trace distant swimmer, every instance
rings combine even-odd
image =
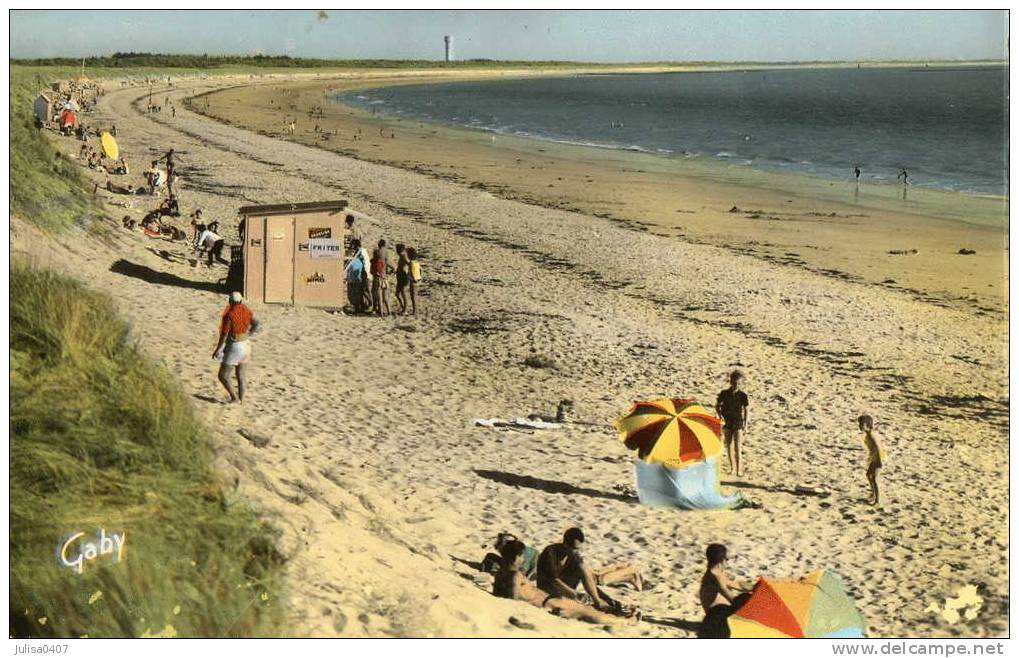
[[[897,179],[901,178],[904,185],[908,185],[908,174],[907,170],[903,168],[898,175]]]
[[[855,166],[853,172],[854,170],[854,175],[857,183],[859,183],[861,172],[859,166]]]

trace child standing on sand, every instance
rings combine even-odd
[[[747,417],[748,397],[744,391],[740,390],[744,377],[743,373],[735,369],[730,375],[730,387],[721,391],[717,396],[715,406],[716,412],[724,420],[723,431],[724,441],[726,448],[730,471],[739,477],[741,473],[741,456],[740,443],[747,426]]]
[[[403,315],[407,309],[407,301],[406,290],[408,286],[410,278],[409,269],[409,260],[406,253],[406,248],[404,244],[396,244],[396,251],[398,258],[398,262],[396,270],[396,279],[397,283],[395,296],[399,305],[399,314]]]
[[[874,428],[874,422],[872,417],[868,415],[861,415],[858,419],[859,428],[864,433],[863,442],[868,452],[868,465],[866,474],[871,490],[871,497],[867,502],[872,505],[879,504],[879,491],[877,481],[877,473],[883,467],[884,449]]]
[[[406,250],[410,275],[408,284],[409,288],[411,304],[411,315],[416,315],[417,311],[417,288],[422,278],[421,267],[416,255],[416,250],[409,246]]]

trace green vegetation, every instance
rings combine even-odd
[[[44,228],[53,231],[62,229],[75,224],[87,226],[96,218],[90,195],[86,192],[77,167],[70,161],[56,153],[35,127],[32,103],[40,92],[48,88],[51,81],[70,77],[70,71],[29,69],[12,66],[10,82],[10,108],[9,123],[10,145],[10,177],[9,196],[11,212],[31,219]]]
[[[206,70],[227,67],[238,68],[328,68],[351,69],[376,68],[430,68],[441,67],[466,68],[575,66],[620,66],[616,64],[594,64],[560,61],[509,61],[482,59],[462,60],[451,62],[424,60],[373,59],[367,60],[334,60],[262,55],[247,56],[233,55],[195,55],[140,53],[116,53],[110,56],[86,58],[84,62],[86,70],[90,72],[96,68],[113,69],[136,68],[171,68]],[[81,65],[82,61],[69,58],[50,58],[52,59],[10,60],[13,65],[52,66],[76,67]]]
[[[124,75],[116,70],[130,69],[155,69],[174,68],[194,71],[208,71],[225,68],[249,70],[254,69],[364,69],[439,68],[545,68],[553,67],[616,68],[658,66],[726,66],[737,65],[758,66],[765,65],[782,66],[802,64],[827,65],[858,63],[842,60],[825,60],[786,62],[748,61],[665,61],[618,63],[559,61],[470,59],[447,62],[439,60],[377,59],[342,60],[291,57],[287,55],[210,55],[139,53],[113,53],[109,56],[85,58],[84,63],[89,76],[96,69],[109,69],[112,75]],[[80,67],[83,60],[70,58],[49,58],[45,59],[11,59],[11,65],[47,66]],[[937,63],[965,64],[955,60],[903,60],[900,64]],[[865,60],[861,63],[888,63],[880,60]]]
[[[127,326],[117,318],[111,300],[70,279],[51,273],[14,265],[10,282],[10,426],[11,634],[15,636],[110,637],[165,633],[196,637],[275,635],[282,620],[280,555],[274,549],[278,534],[243,503],[226,499],[211,467],[211,451],[187,398],[166,371],[150,362],[132,343]],[[124,560],[115,564],[109,555],[97,558],[79,575],[56,560],[63,539],[78,531],[94,538],[99,528],[126,532]]]
[[[276,550],[278,531],[242,502],[225,495],[213,469],[211,447],[188,399],[171,376],[141,353],[110,300],[70,278],[12,263],[10,278],[10,633],[12,637],[269,636],[280,635],[285,614],[282,559]],[[10,109],[10,211],[52,232],[92,224],[100,217],[74,164],[59,156],[32,124],[31,102],[52,81],[75,77],[79,69],[12,67]],[[58,549],[69,536],[84,531],[72,549],[95,537],[100,529],[126,533],[124,560],[116,564],[108,554],[87,563],[81,576],[58,562]]]

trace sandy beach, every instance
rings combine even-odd
[[[248,397],[242,405],[223,406],[212,359],[225,268],[192,267],[185,246],[117,228],[110,240],[42,236],[22,221],[12,220],[12,253],[68,272],[111,294],[144,348],[180,379],[211,427],[234,504],[255,504],[277,514],[289,563],[294,636],[693,636],[704,547],[718,540],[729,546],[732,573],[742,581],[832,568],[844,578],[874,636],[996,636],[1008,634],[1008,414],[1006,201],[924,190],[866,189],[858,196],[845,184],[497,137],[378,118],[326,101],[332,90],[394,81],[305,77],[291,80],[238,77],[183,81],[154,93],[172,100],[178,112],[144,113],[149,88],[111,86],[88,125],[115,124],[136,185],[148,162],[172,147],[179,156],[181,210],[219,220],[229,243],[237,244],[238,206],[343,198],[363,220],[367,239],[413,244],[423,257],[422,315],[373,319],[304,308],[253,305],[265,331],[255,339]],[[745,446],[746,474],[721,480],[762,504],[760,509],[704,513],[644,508],[634,498],[632,458],[610,425],[635,399],[682,394],[710,404],[735,366],[746,372],[751,422]],[[585,557],[594,564],[636,561],[653,585],[648,591],[610,590],[645,613],[644,623],[611,631],[491,596],[491,578],[465,563],[482,559],[497,532],[509,530],[540,549],[574,524],[586,531]],[[888,444],[881,506],[866,506],[865,455],[854,420],[864,411],[875,416]],[[561,398],[573,399],[582,423],[533,433],[471,427],[469,419],[551,413]],[[951,623],[937,612],[966,585],[977,585],[983,603],[975,619]],[[112,217],[140,218],[155,200],[100,193]],[[284,113],[298,116],[298,134],[282,138]],[[80,143],[54,138],[56,148],[73,158]],[[527,367],[531,356],[547,357],[554,368]],[[804,495],[797,487],[826,487],[830,496]],[[310,106],[322,106],[323,119],[308,119]],[[259,448],[239,431],[269,439]]]

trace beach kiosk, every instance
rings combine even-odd
[[[34,113],[39,123],[43,125],[50,125],[54,118],[58,113],[58,100],[56,96],[47,92],[41,92],[34,102],[33,107]]]
[[[248,206],[239,209],[243,224],[243,294],[248,301],[332,308],[343,307],[346,291],[344,276],[344,241],[346,200],[302,203]]]

